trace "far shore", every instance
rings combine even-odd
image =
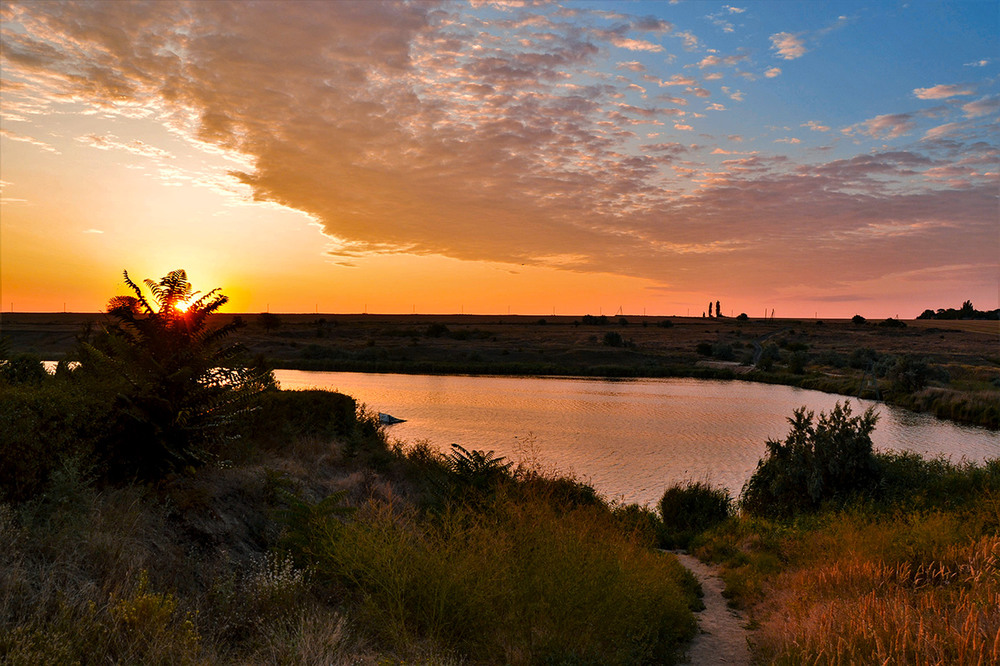
[[[218,314],[220,323],[239,316],[248,324],[235,336],[255,357],[281,369],[421,374],[436,374],[733,379],[790,385],[854,397],[876,398],[917,411],[927,411],[952,420],[995,428],[1000,427],[1000,322],[985,320],[904,320],[894,325],[875,320],[859,324],[843,319],[754,319],[644,316],[404,315],[350,314],[243,314]],[[81,338],[96,333],[105,317],[99,313],[3,313],[0,326],[9,354],[30,353],[50,361],[66,357]],[[916,385],[902,384],[893,369],[902,358],[920,361],[925,377]],[[761,350],[765,344],[772,359],[761,362]]]

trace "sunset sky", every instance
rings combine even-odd
[[[702,314],[709,300],[720,300],[725,314],[776,312],[777,317],[914,317],[926,308],[957,307],[970,298],[978,309],[996,309],[1000,295],[1000,148],[1000,35],[998,1],[564,2],[11,2],[3,1],[0,147],[0,305],[6,311],[98,311],[122,287],[121,270],[139,280],[184,267],[197,289],[220,287],[232,298],[228,311],[534,314]]]

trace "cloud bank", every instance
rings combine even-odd
[[[720,289],[737,278],[754,289],[774,289],[792,280],[818,288],[936,265],[996,266],[996,148],[975,131],[901,148],[887,146],[846,160],[797,162],[784,155],[757,154],[722,160],[721,139],[695,134],[700,109],[727,112],[723,104],[702,101],[721,93],[740,103],[746,93],[711,89],[700,69],[755,65],[746,53],[699,54],[692,69],[652,73],[638,58],[700,48],[699,38],[655,19],[574,10],[573,14],[484,4],[479,13],[450,3],[336,2],[4,4],[5,21],[25,27],[4,34],[4,64],[17,86],[52,103],[83,103],[107,113],[139,111],[197,142],[243,155],[253,166],[231,175],[252,189],[254,199],[286,205],[312,215],[332,241],[332,252],[345,260],[368,253],[426,254],[640,276],[685,289]],[[843,129],[845,135],[893,141],[914,134],[916,112],[886,113]],[[89,134],[78,139],[93,147],[170,158],[158,147]],[[769,37],[776,56],[791,61],[807,53],[801,38],[782,31]],[[971,94],[961,86],[937,85],[913,91],[921,101]],[[967,117],[987,119],[998,112],[996,97],[962,106]],[[758,66],[760,79],[778,78],[781,68]],[[831,128],[812,119],[801,126],[823,133]],[[801,139],[780,135],[768,140],[795,146]],[[668,88],[654,103],[644,91]]]

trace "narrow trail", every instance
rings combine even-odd
[[[691,666],[735,665],[749,666],[751,662],[748,644],[748,632],[744,627],[744,620],[738,612],[729,608],[722,594],[724,583],[710,566],[703,563],[696,558],[683,552],[671,551],[676,556],[683,566],[694,574],[703,588],[705,609],[697,614],[700,633],[694,638],[688,655]]]

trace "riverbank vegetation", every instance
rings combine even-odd
[[[1000,658],[1000,458],[979,465],[924,459],[915,454],[873,453],[868,435],[875,424],[871,412],[855,417],[841,406],[818,419],[802,411],[795,413],[787,439],[768,443],[768,454],[743,492],[737,513],[694,536],[690,547],[701,558],[720,565],[732,604],[749,612],[754,630],[754,653],[760,664],[851,664],[855,663],[962,664],[996,663]]]
[[[255,358],[266,359],[272,367],[311,370],[445,374],[566,375],[614,377],[686,377],[745,380],[792,385],[850,396],[873,398],[956,421],[994,428],[1000,427],[1000,357],[996,352],[998,322],[985,320],[832,320],[666,317],[520,317],[401,315],[212,315],[218,325],[235,320],[245,324],[231,334]],[[30,353],[52,360],[60,359],[99,327],[100,317],[68,314],[4,314],[3,331],[10,339],[10,354]]]

